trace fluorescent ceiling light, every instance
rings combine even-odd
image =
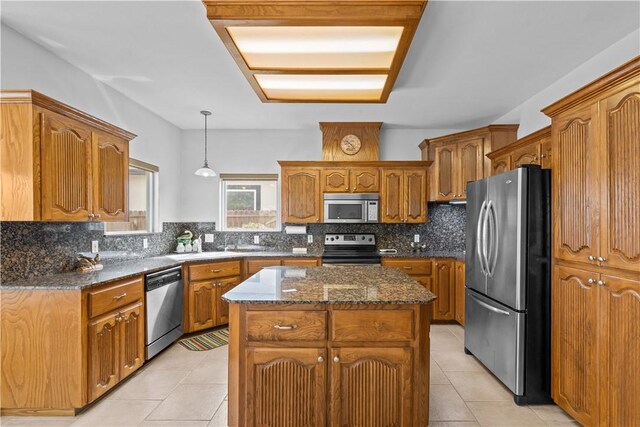
[[[314,26],[289,26],[285,27],[226,27],[241,52],[246,53],[273,53],[277,54],[290,53],[354,53],[395,52],[404,27],[356,26],[325,27]]]
[[[379,90],[383,89],[387,76],[386,74],[378,75],[298,75],[276,74],[256,74],[255,78],[263,89],[304,90]]]

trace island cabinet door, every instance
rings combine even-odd
[[[318,427],[326,427],[326,376],[326,348],[251,348],[246,351],[246,388],[247,392],[246,407],[246,426],[295,427],[299,426]]]
[[[331,350],[330,359],[331,370],[330,393],[330,426],[357,426],[378,427],[399,426],[408,427],[413,425],[412,414],[412,348],[340,348]]]

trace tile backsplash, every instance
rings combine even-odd
[[[170,222],[163,224],[163,232],[153,234],[105,236],[102,223],[0,222],[0,281],[5,282],[18,279],[68,271],[74,267],[76,255],[80,252],[90,252],[93,239],[98,241],[101,256],[105,264],[131,259],[167,254],[175,249],[175,238],[187,228],[196,235],[214,233],[214,243],[203,243],[203,250],[207,251],[219,249],[227,245],[253,246],[253,235],[260,236],[260,246],[279,251],[289,251],[294,247],[307,247],[310,252],[318,253],[322,251],[323,236],[327,233],[376,233],[379,248],[395,248],[401,251],[409,251],[414,234],[419,234],[427,250],[460,252],[464,250],[465,206],[429,204],[429,221],[424,224],[309,224],[306,231],[314,237],[313,243],[307,244],[307,235],[288,235],[283,232],[271,233],[221,232],[215,230],[215,222],[190,223]],[[143,238],[148,239],[149,248],[143,249]]]

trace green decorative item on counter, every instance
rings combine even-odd
[[[176,239],[178,243],[189,244],[191,243],[193,237],[193,233],[189,230],[185,230],[181,235],[176,238],[178,239]]]

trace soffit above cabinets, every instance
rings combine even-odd
[[[264,102],[348,102],[385,103],[394,85],[427,2],[414,0],[353,0],[331,1],[317,0],[297,1],[285,0],[267,1],[233,0],[219,1],[203,0],[209,20],[259,98]]]

